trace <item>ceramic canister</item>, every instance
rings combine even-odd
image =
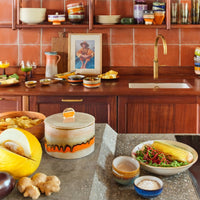
[[[138,4],[134,5],[134,18],[137,22],[137,24],[143,24],[144,20],[143,19],[143,11],[146,10],[147,10],[147,4]]]
[[[46,118],[44,122],[45,124],[45,149],[48,154],[54,157],[64,159],[71,159],[80,158],[86,156],[90,154],[94,151],[95,141],[95,118],[91,115],[84,113],[79,112],[75,112],[75,117],[68,119],[63,117],[63,113],[54,114]]]

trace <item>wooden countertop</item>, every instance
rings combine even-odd
[[[177,76],[173,75],[161,75],[157,81],[158,82],[188,82],[192,87],[188,89],[128,89],[128,83],[133,82],[131,83],[138,82],[154,82],[152,75],[133,75],[129,76],[123,75],[117,80],[102,80],[102,85],[98,88],[88,89],[81,85],[77,85],[75,86],[68,83],[67,82],[52,84],[49,86],[40,86],[39,81],[35,88],[26,88],[23,81],[18,85],[10,87],[0,87],[0,95],[16,95],[25,96],[38,95],[53,96],[79,96],[83,95],[92,96],[121,96],[125,95],[144,96],[150,96],[159,95],[163,96],[167,95],[190,96],[196,96],[200,95],[200,77],[193,75],[181,75]],[[37,76],[32,79],[39,80],[42,76]]]

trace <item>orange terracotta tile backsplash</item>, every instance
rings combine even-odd
[[[168,54],[164,56],[162,50],[161,42],[159,41],[159,65],[180,66],[193,66],[194,49],[198,46],[200,47],[200,35],[199,29],[173,29],[169,30],[163,29],[143,29],[123,28],[119,29],[115,28],[105,28],[99,29],[95,29],[89,32],[88,28],[80,29],[82,28],[66,29],[62,28],[26,29],[13,30],[6,28],[0,28],[0,60],[7,59],[11,62],[11,65],[17,65],[22,59],[35,61],[39,65],[45,65],[45,58],[44,51],[51,51],[51,41],[52,37],[58,37],[58,32],[75,33],[103,33],[102,46],[102,66],[148,66],[152,67],[153,62],[155,37],[159,34],[162,34],[166,39],[168,46]],[[106,14],[118,14],[124,17],[133,17],[133,0],[95,0],[95,15]],[[46,7],[49,11],[59,10],[64,12],[65,8],[65,5],[69,3],[80,2],[80,0],[22,0],[22,5],[25,7]],[[12,0],[0,0],[0,23],[11,23],[12,15]],[[88,10],[88,0],[81,0]]]

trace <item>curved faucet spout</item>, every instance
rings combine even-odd
[[[156,38],[154,48],[154,55],[153,70],[153,75],[154,79],[158,79],[158,69],[159,65],[158,64],[158,45],[159,37],[162,41],[163,45],[163,51],[165,56],[167,53],[167,44],[165,39],[163,35],[159,34]]]

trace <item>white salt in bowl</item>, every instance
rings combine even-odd
[[[160,178],[153,176],[141,176],[135,179],[133,185],[134,183],[134,188],[137,194],[143,197],[144,198],[154,198],[161,194],[163,189],[163,182]]]

